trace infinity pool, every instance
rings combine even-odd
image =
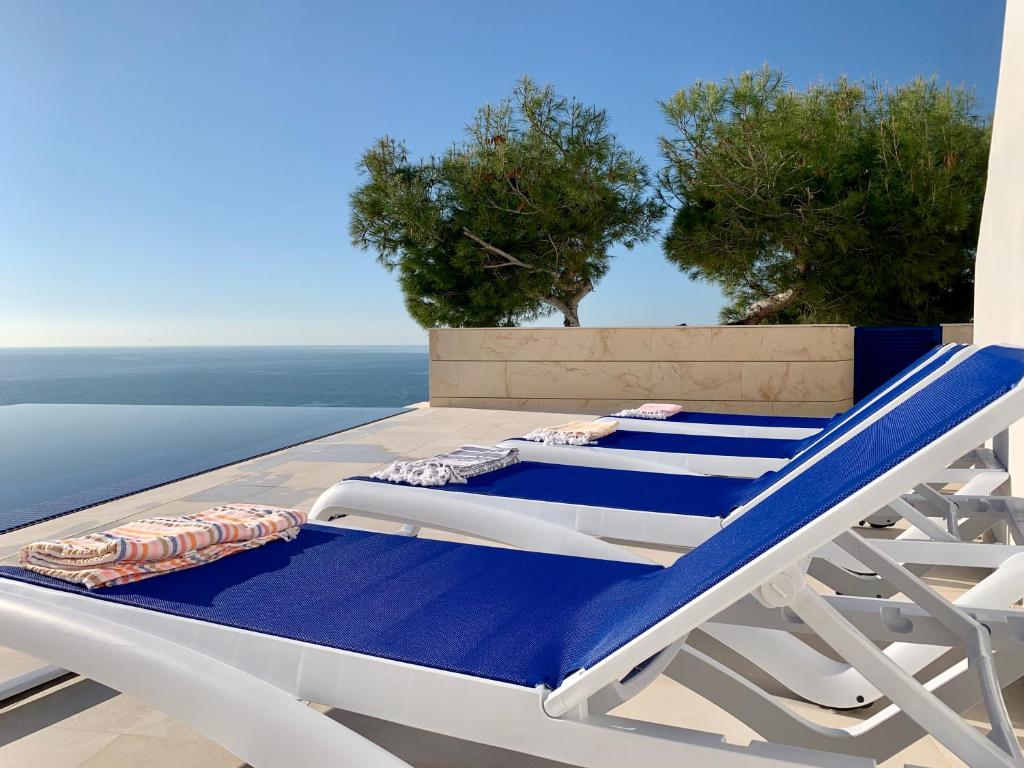
[[[401,408],[145,405],[23,404],[0,406],[0,533],[86,506],[342,430],[401,412]]]

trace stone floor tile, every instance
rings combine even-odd
[[[87,759],[79,763],[79,768],[138,768],[142,766],[149,768],[238,768],[244,764],[238,758],[212,742],[132,734],[123,734],[115,737]]]

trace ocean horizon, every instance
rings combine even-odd
[[[321,407],[397,407],[427,399],[427,346],[273,346],[0,348],[0,405],[27,403],[169,405],[251,405]]]
[[[392,415],[427,397],[427,348],[370,346],[318,347],[182,347],[0,348],[0,533],[61,514]]]

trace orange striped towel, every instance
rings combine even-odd
[[[106,531],[75,538],[35,542],[22,548],[19,559],[22,567],[51,577],[82,584],[90,589],[137,581],[154,576],[207,563],[237,552],[257,547],[274,540],[289,540],[295,537],[306,518],[305,514],[296,510],[245,504],[231,504],[188,515],[155,517],[134,522]]]
[[[594,443],[600,438],[615,432],[618,426],[618,422],[613,420],[599,421],[574,420],[551,427],[537,429],[525,435],[523,439],[550,444],[575,445],[589,445]]]

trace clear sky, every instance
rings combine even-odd
[[[439,152],[459,136],[476,107],[507,94],[523,73],[609,111],[619,137],[657,166],[656,138],[663,126],[656,102],[698,79],[716,79],[767,63],[783,68],[795,86],[843,75],[901,82],[921,73],[976,87],[981,112],[994,108],[1003,0],[846,0],[724,0],[692,2],[344,2],[0,0],[0,346],[195,344],[425,344],[425,334],[406,316],[395,279],[347,242],[347,195],[358,182],[355,161],[372,139],[386,133],[406,139],[415,154]],[[599,290],[580,305],[583,325],[651,325],[715,322],[722,297],[713,286],[692,284],[663,260],[657,241],[619,255]]]

